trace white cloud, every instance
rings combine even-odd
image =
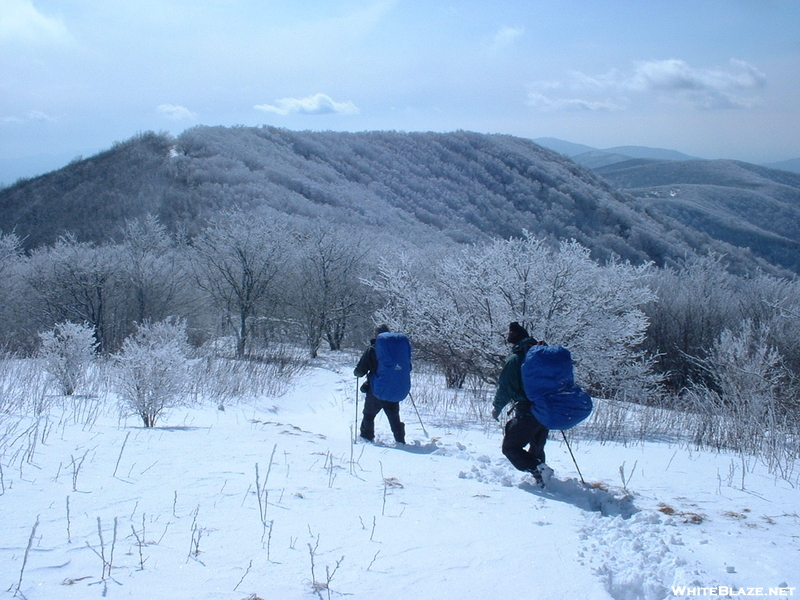
[[[0,12],[0,42],[12,42],[28,44],[48,44],[69,42],[72,38],[64,25],[60,20],[45,15],[36,9],[31,0],[3,0],[3,6]]]
[[[27,120],[41,122],[54,122],[57,120],[52,117],[41,111],[35,110],[31,110],[26,113]]]
[[[607,111],[622,110],[625,106],[619,102],[608,99],[601,101],[596,101],[573,98],[552,98],[536,92],[529,92],[527,103],[543,111],[557,111],[561,110],[572,111]]]
[[[642,62],[636,64],[635,71],[628,83],[631,89],[644,92],[653,92],[677,95],[686,98],[695,105],[706,108],[749,107],[755,105],[755,99],[740,95],[766,86],[766,76],[753,66],[743,61],[731,60],[732,70],[708,69],[697,69],[678,59],[667,60]]]
[[[668,99],[686,103],[697,108],[751,108],[759,102],[755,92],[766,85],[766,75],[745,61],[731,60],[729,69],[704,69],[696,68],[679,59],[635,62],[633,72],[627,73],[613,69],[604,74],[590,75],[579,72],[572,72],[562,81],[543,81],[532,84],[527,103],[542,110],[597,110],[620,109],[639,101],[645,101],[649,98]],[[567,97],[563,90],[568,90],[572,96],[580,94],[581,98]]]
[[[179,105],[166,104],[162,104],[157,107],[157,111],[163,114],[170,119],[179,121],[182,120],[192,120],[196,118],[196,113],[195,113],[184,107]]]
[[[39,110],[28,110],[23,117],[15,116],[4,117],[0,122],[8,124],[21,124],[33,122],[46,123],[52,123],[57,121],[56,119]]]
[[[624,87],[625,75],[617,69],[613,69],[605,73],[591,76],[578,71],[570,72],[565,86],[573,90],[593,90],[605,92],[614,91]]]
[[[299,114],[356,114],[360,112],[357,106],[351,101],[337,102],[325,94],[319,93],[314,95],[303,98],[285,98],[276,100],[274,105],[264,104],[254,106],[255,109],[280,115]]]
[[[513,44],[519,37],[523,35],[524,31],[524,27],[515,27],[505,26],[498,30],[494,35],[492,42],[492,47],[496,49],[507,47]]]

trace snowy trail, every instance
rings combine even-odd
[[[355,416],[353,367],[329,361],[325,368],[313,369],[287,396],[219,410],[210,407],[175,410],[161,428],[148,430],[110,415],[88,428],[62,421],[37,446],[31,462],[3,458],[4,492],[0,497],[0,598],[14,596],[33,523],[39,521],[19,588],[28,600],[99,597],[103,591],[111,598],[294,599],[341,597],[409,597],[418,600],[518,598],[658,599],[675,597],[671,586],[793,586],[800,571],[800,520],[795,511],[797,491],[757,470],[746,475],[744,491],[731,476],[731,458],[650,444],[633,448],[580,442],[574,449],[590,487],[580,484],[565,448],[554,438],[548,444],[548,460],[556,474],[544,490],[533,487],[529,476],[515,471],[500,453],[500,431],[440,426],[423,413],[429,437],[424,436],[410,405],[402,408],[411,445],[395,448],[384,416],[377,420],[377,444],[352,444]],[[107,557],[117,529],[112,574],[103,573],[98,518]],[[627,465],[630,494],[620,488],[619,465]],[[71,464],[85,456],[77,473]]]

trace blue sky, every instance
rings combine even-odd
[[[561,139],[602,148],[630,144],[668,148],[703,158],[732,158],[759,163],[800,157],[800,3],[796,0],[673,0],[669,1],[527,0],[461,1],[415,0],[0,0],[0,183],[60,167],[78,155],[88,156],[145,130],[179,132],[195,125],[274,125],[292,129],[438,131],[464,130]]]

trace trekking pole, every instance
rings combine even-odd
[[[574,455],[572,451],[566,436],[564,430],[561,430],[562,435],[574,463],[578,472],[580,479],[581,483],[585,485],[585,482],[583,478]]]
[[[357,377],[356,380],[355,406],[354,434],[354,438],[357,442],[358,438],[358,411],[359,393],[360,389],[359,383],[360,377]]]
[[[414,408],[421,426],[424,434],[426,437],[430,437],[429,436],[425,428],[423,423],[416,405],[413,399],[413,397],[409,392],[409,397]]]

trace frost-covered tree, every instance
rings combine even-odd
[[[61,237],[52,248],[40,248],[32,252],[28,261],[25,278],[32,291],[31,302],[42,302],[43,319],[48,325],[65,321],[84,322],[92,327],[100,352],[110,351],[114,344],[114,335],[117,324],[109,318],[118,299],[119,285],[119,266],[118,251],[115,246],[97,246],[87,243],[78,242],[74,236],[69,235]]]
[[[640,307],[653,296],[643,281],[649,267],[612,261],[602,266],[592,260],[587,249],[574,242],[564,242],[557,250],[529,235],[522,239],[500,240],[481,246],[466,248],[454,256],[426,258],[424,271],[411,264],[385,265],[371,284],[387,301],[376,317],[409,333],[418,348],[442,366],[451,385],[459,385],[468,373],[492,381],[508,351],[504,336],[509,322],[520,321],[535,338],[570,348],[576,363],[576,376],[595,393],[616,394],[645,394],[654,381],[650,374],[650,365],[638,349],[644,337],[647,321]]]
[[[362,236],[348,230],[335,229],[329,225],[317,224],[307,231],[298,234],[297,242],[299,249],[294,270],[296,284],[288,300],[292,306],[306,345],[312,358],[316,356],[322,340],[326,340],[330,349],[341,350],[342,341],[356,315],[360,316],[366,303],[367,289],[359,278],[365,264],[366,246]]]
[[[189,350],[185,322],[168,320],[139,326],[136,332],[126,339],[120,351],[114,355],[116,379],[116,390],[119,396],[121,409],[125,415],[136,415],[141,418],[145,427],[153,427],[164,410],[181,404],[186,398],[189,379]]]
[[[154,216],[147,215],[140,220],[128,222],[123,230],[123,239],[120,245],[120,264],[121,276],[129,291],[127,297],[133,322],[158,321],[180,310],[186,311],[188,279],[186,270],[180,260],[178,250],[166,227]]]
[[[232,325],[236,338],[236,357],[245,356],[253,320],[267,309],[270,296],[276,294],[287,249],[287,226],[283,220],[265,215],[257,216],[236,211],[227,213],[203,232],[195,241],[190,251],[190,258],[197,285],[204,291],[225,320]]]
[[[468,326],[464,321],[471,318],[469,311],[463,311],[462,292],[467,291],[459,288],[459,280],[447,282],[437,278],[430,268],[434,266],[433,257],[412,259],[409,255],[402,254],[395,265],[384,261],[379,265],[376,277],[367,282],[384,300],[384,305],[376,312],[375,321],[387,323],[392,330],[402,331],[411,337],[417,356],[433,361],[443,370],[449,387],[460,387],[468,374],[483,375],[486,348],[468,339]],[[449,296],[445,283],[452,283],[452,290],[458,291],[455,297]]]
[[[743,319],[742,309],[744,297],[742,293],[743,280],[727,271],[722,257],[715,255],[689,258],[680,269],[664,269],[652,272],[650,285],[658,299],[645,307],[650,323],[646,344],[647,352],[656,358],[659,370],[666,374],[668,383],[673,390],[680,391],[695,383],[706,381],[707,371],[700,368],[696,360],[689,360],[688,357],[705,358],[725,328],[735,330]]]
[[[21,257],[21,240],[15,233],[5,234],[0,230],[0,277],[5,277],[8,270],[10,270],[15,262]]]
[[[19,327],[21,321],[25,321],[28,315],[15,314],[22,294],[20,289],[22,269],[21,268],[22,260],[21,240],[15,233],[5,234],[0,231],[0,281],[4,282],[0,288],[0,344],[6,345],[13,337]]]
[[[56,382],[64,395],[73,395],[78,388],[85,380],[88,370],[96,356],[97,341],[95,340],[93,328],[85,324],[63,322],[56,325],[53,329],[39,334],[41,345],[37,355],[43,360],[44,369]]]

